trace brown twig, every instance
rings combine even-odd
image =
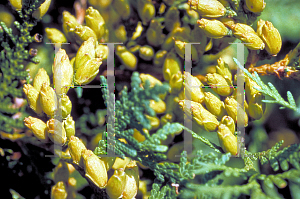
[[[75,11],[76,19],[79,24],[83,24],[85,16],[85,12],[87,8],[87,1],[85,0],[79,0],[74,3],[74,7]]]
[[[256,72],[260,75],[277,75],[279,79],[286,78],[292,78],[297,80],[300,81],[300,71],[296,70],[292,66],[288,66],[289,64],[293,64],[296,59],[299,59],[300,53],[300,42],[296,47],[285,56],[285,58],[273,64],[265,64],[258,67],[253,67],[256,60],[256,56],[251,51],[250,53],[246,64],[249,68],[248,69],[250,73]]]

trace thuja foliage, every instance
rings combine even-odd
[[[14,21],[14,29],[7,27],[4,22],[0,22],[0,61],[1,65],[0,70],[0,130],[5,132],[12,133],[14,128],[20,129],[24,128],[23,119],[27,116],[25,112],[26,106],[15,106],[17,100],[23,97],[23,93],[21,83],[22,80],[28,80],[28,72],[24,70],[24,64],[27,62],[39,63],[35,57],[36,53],[34,49],[28,49],[28,45],[34,41],[41,42],[41,36],[37,34],[33,36],[30,32],[40,19],[32,16],[32,15],[40,6],[46,0],[30,0],[28,1],[23,1],[22,9],[18,10],[19,20]],[[12,116],[18,113],[22,113],[22,116],[15,120]]]
[[[265,95],[270,97],[274,99],[275,100],[262,100],[263,102],[268,103],[277,103],[283,106],[284,107],[279,107],[282,109],[286,107],[298,112],[300,111],[298,110],[293,96],[291,92],[289,91],[287,91],[287,96],[288,102],[285,101],[281,96],[278,91],[274,86],[273,84],[269,82],[268,85],[264,84],[258,75],[256,71],[254,71],[254,76],[251,74],[250,74],[248,70],[244,69],[244,67],[240,64],[236,58],[233,58],[239,68],[241,68],[245,73],[245,74],[258,84],[258,86],[261,88],[253,87],[257,90],[261,92]]]
[[[123,197],[125,183],[117,180],[120,173],[138,167],[133,161],[122,168],[113,168],[114,174],[109,177],[112,171],[104,162],[105,156],[113,152],[124,159],[129,158],[138,162],[152,171],[155,177],[149,198],[237,198],[245,196],[256,198],[277,198],[284,197],[278,193],[278,189],[289,187],[292,196],[296,196],[300,178],[299,165],[299,145],[293,145],[280,150],[281,141],[268,150],[256,153],[245,152],[242,158],[244,164],[242,168],[235,167],[229,164],[236,152],[235,119],[241,115],[235,114],[237,105],[232,87],[234,85],[231,71],[223,59],[219,58],[216,72],[206,75],[207,83],[213,87],[222,86],[226,89],[211,88],[216,94],[204,93],[202,81],[187,73],[182,73],[182,63],[185,51],[185,42],[200,42],[205,45],[194,45],[192,51],[193,65],[203,68],[208,65],[205,61],[213,42],[221,38],[228,39],[240,39],[250,51],[250,55],[257,55],[256,51],[266,49],[270,55],[275,55],[280,51],[281,45],[280,35],[270,22],[260,20],[256,31],[248,25],[253,23],[266,6],[263,1],[232,0],[224,1],[207,1],[197,0],[186,1],[177,0],[149,1],[143,0],[126,2],[114,0],[112,6],[122,14],[122,20],[113,13],[107,14],[102,1],[88,1],[100,11],[100,13],[90,6],[85,12],[85,25],[67,11],[63,13],[63,34],[59,30],[47,29],[49,39],[53,42],[63,43],[67,41],[75,44],[73,51],[78,50],[74,61],[62,49],[58,54],[53,68],[70,69],[62,75],[70,81],[64,86],[88,84],[98,74],[100,66],[107,56],[103,47],[96,42],[113,41],[114,37],[125,42],[126,47],[118,46],[115,52],[124,69],[133,71],[130,88],[125,87],[120,94],[120,98],[116,100],[114,94],[108,92],[109,88],[104,76],[100,76],[103,97],[107,108],[107,133],[101,133],[99,127],[87,132],[86,121],[96,117],[84,115],[78,119],[78,125],[85,135],[102,134],[102,138],[93,152],[87,149],[85,145],[75,134],[74,122],[70,114],[71,109],[68,105],[68,119],[63,119],[65,134],[53,127],[60,123],[53,118],[54,106],[43,99],[43,111],[50,117],[47,123],[34,117],[24,119],[41,141],[46,141],[48,135],[54,144],[69,145],[59,154],[67,154],[57,166],[54,177],[55,185],[52,190],[52,197],[57,197],[61,190],[65,196],[72,197],[75,192],[67,194],[67,189],[73,189],[69,179],[69,173],[65,161],[73,165],[88,181],[98,197],[103,198],[114,194],[115,190],[123,188],[122,192],[116,198]],[[23,68],[22,61],[34,61],[34,51],[26,52],[26,47],[33,39],[28,32],[36,22],[34,11],[43,1],[23,1],[22,9],[18,11],[21,23],[16,22],[15,25],[21,35],[15,38],[10,30],[1,24],[2,51],[3,63],[1,80],[5,88],[1,88],[7,101],[21,96],[21,90],[17,95],[12,88],[7,90],[5,82],[16,82],[13,88],[18,88],[18,79],[25,79],[26,75],[15,75],[13,79],[5,79]],[[196,133],[182,125],[180,119],[174,120],[181,123],[168,122],[155,132],[147,133],[153,126],[146,116],[157,116],[155,112],[150,106],[150,100],[161,101],[161,94],[172,93],[168,97],[181,96],[181,100],[165,103],[175,109],[178,104],[183,107],[184,101],[183,93],[188,92],[192,93],[193,109],[193,118],[199,126],[212,133],[218,128],[219,139],[221,147],[201,135],[203,129]],[[253,84],[249,79],[247,87],[248,91],[247,102],[257,110],[249,114],[249,122],[262,117],[264,110],[262,102],[277,103],[297,111],[293,95],[288,91],[288,103],[283,99],[272,84],[265,85],[257,75],[253,76],[249,73],[256,70],[262,74],[277,74],[279,78],[293,74],[282,72],[282,62],[274,66],[254,67],[258,59],[255,56],[245,72],[259,87],[257,92],[250,89]],[[163,143],[171,136],[177,135],[183,130],[192,134],[193,138],[199,140],[212,149],[212,153],[196,149],[194,156],[188,156],[186,151],[182,151],[179,163],[168,160],[167,152],[179,142],[170,147]],[[142,82],[140,74],[135,70],[142,69],[143,62],[152,61],[157,68],[161,67],[164,78],[167,83],[150,85],[154,82]],[[123,24],[116,30],[117,22],[133,23],[136,17],[130,19],[130,11],[141,19],[130,41]],[[271,175],[256,170],[254,165],[257,160],[264,165],[269,163],[275,172]],[[221,123],[222,114],[228,114],[232,119],[232,126]],[[137,131],[144,137],[143,141],[137,140],[133,134]],[[49,96],[53,97],[53,89],[44,84]],[[192,81],[199,87],[191,91],[188,83]],[[276,99],[272,101],[261,98],[261,93]],[[15,112],[4,111],[6,116],[12,116]],[[217,51],[223,50],[226,46],[219,44]],[[61,80],[56,72],[52,80]],[[296,77],[296,66],[290,69]],[[185,113],[174,111],[176,117]],[[262,30],[268,28],[269,34],[265,35]],[[144,45],[137,54],[136,47],[141,48],[139,44]],[[134,184],[138,183],[140,177],[135,177]],[[139,187],[136,185],[134,192],[134,198]],[[160,48],[166,51],[158,55]],[[250,6],[254,1],[259,6]],[[85,11],[77,6],[77,11]],[[158,15],[156,6],[160,5]],[[7,125],[0,126],[9,129]],[[48,132],[46,137],[45,132],[46,127]],[[217,105],[221,111],[216,110]],[[106,20],[102,19],[102,13]],[[139,175],[137,170],[135,176]],[[231,136],[231,140],[226,139]]]
[[[216,152],[205,154],[200,150],[196,152],[196,155],[188,160],[186,151],[182,152],[179,164],[168,162],[158,163],[167,159],[165,155],[161,153],[167,150],[167,146],[160,145],[160,141],[166,139],[167,135],[178,132],[185,128],[179,123],[169,123],[165,125],[155,133],[150,136],[145,134],[146,140],[140,143],[132,139],[133,129],[149,128],[149,123],[144,116],[144,111],[151,115],[152,111],[147,109],[147,100],[156,98],[159,93],[166,92],[167,85],[150,87],[148,81],[143,89],[139,86],[140,82],[137,71],[132,75],[131,92],[128,93],[127,88],[123,89],[120,100],[116,100],[115,107],[115,150],[116,154],[123,155],[139,161],[144,165],[149,167],[153,171],[156,178],[152,186],[151,195],[149,198],[204,198],[238,198],[241,196],[250,196],[253,198],[270,198],[277,197],[282,198],[283,196],[278,193],[278,189],[286,188],[288,184],[292,195],[296,191],[294,184],[299,184],[299,180],[300,174],[299,169],[300,145],[296,144],[280,150],[279,149],[283,142],[282,140],[269,150],[256,153],[251,153],[247,151],[242,159],[244,160],[244,168],[234,168],[225,164],[232,158],[230,153],[225,154],[221,154],[219,150],[215,148]],[[279,173],[270,175],[262,174],[253,167],[254,162],[259,160],[262,165],[269,163],[274,171]],[[99,144],[95,151],[98,155],[106,153],[106,145],[103,139]],[[107,87],[102,87],[102,93],[106,103],[113,98],[113,95],[107,95]],[[194,136],[214,149],[214,145],[204,138],[189,130]],[[240,179],[237,184],[223,184],[223,182],[233,178]],[[128,143],[128,145],[116,140],[123,137]],[[101,79],[102,85],[106,85],[106,80],[102,75]],[[108,113],[113,107],[108,106]]]

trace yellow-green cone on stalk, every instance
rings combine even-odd
[[[165,59],[163,66],[163,71],[164,79],[167,81],[169,81],[173,74],[175,74],[179,71],[181,71],[181,62],[179,58],[177,57],[175,53],[171,51],[171,52],[168,53]]]
[[[257,23],[257,33],[263,41],[265,44],[265,48],[268,53],[275,56],[281,50],[282,44],[281,36],[278,30],[275,28],[271,22],[260,19]]]
[[[190,42],[187,42],[189,41],[182,39],[183,40],[179,39],[180,40],[175,40],[175,47],[174,45],[176,53],[183,59],[185,59],[185,44]],[[191,45],[191,47],[192,61],[197,62],[199,59],[198,53],[195,47],[193,46],[195,45]]]
[[[147,115],[144,116],[150,121],[151,128],[148,130],[155,130],[159,128],[160,124],[160,119],[158,117],[154,117]]]
[[[257,85],[258,84],[251,79],[252,78],[246,77],[245,78],[245,91],[247,99],[249,102],[256,94],[260,93],[259,91],[254,88],[255,87],[261,89],[261,87]]]
[[[55,143],[55,144],[64,145],[66,143],[67,139],[66,135],[66,131],[65,131],[63,123],[56,119],[52,118],[47,121],[47,129],[48,135],[51,141]]]
[[[230,28],[232,28],[235,32],[242,33],[256,33],[254,29],[250,26],[246,24],[240,23],[235,23],[231,25]]]
[[[64,119],[68,117],[68,115],[70,115],[72,108],[72,103],[69,98],[66,94],[63,94],[61,97],[61,104],[62,118]]]
[[[139,16],[141,19],[143,23],[143,25],[147,25],[151,20],[152,19],[155,17],[156,13],[155,8],[151,0],[140,0],[136,2],[137,4],[137,9]]]
[[[26,127],[27,126],[39,140],[46,142],[48,141],[48,136],[46,131],[47,127],[46,123],[41,120],[40,119],[29,116],[29,117],[24,119],[24,123]]]
[[[218,120],[222,120],[221,119],[225,114],[226,112],[224,103],[216,96],[210,92],[206,92],[204,93],[205,97],[204,100],[206,107],[208,110],[209,111],[216,116],[217,116]]]
[[[55,28],[46,28],[45,30],[47,38],[52,42],[50,43],[66,43],[67,41],[67,39],[63,33],[59,30]]]
[[[207,19],[203,18],[199,20],[198,19],[197,23],[199,27],[203,30],[207,37],[218,39],[228,35],[229,34],[229,30],[228,29],[221,21],[214,19]]]
[[[107,171],[104,162],[90,150],[83,150],[82,153],[83,165],[84,163],[85,176],[89,178],[95,185],[102,189],[106,187],[108,178],[107,175]]]
[[[139,56],[144,60],[148,61],[152,60],[152,59],[154,55],[154,51],[152,47],[148,45],[144,45],[146,46],[142,46],[139,50]]]
[[[40,97],[40,103],[43,110],[49,117],[53,118],[56,110],[57,100],[56,94],[53,88],[47,85],[47,83],[43,83],[42,88],[41,86]]]
[[[64,121],[63,119],[64,128],[66,132],[67,139],[70,140],[70,137],[75,135],[75,122],[72,117],[72,116],[69,115]]]
[[[114,173],[108,181],[106,188],[106,192],[111,199],[117,199],[121,197],[123,192],[125,188],[126,182],[126,174],[124,170],[125,169],[118,169],[117,171],[116,169]]]
[[[33,83],[33,87],[39,92],[41,89],[43,83],[47,83],[48,86],[50,86],[50,79],[45,69],[44,68],[40,68],[34,79]]]
[[[74,65],[75,65],[74,70],[75,72],[85,63],[89,60],[94,59],[96,54],[95,50],[95,46],[94,41],[95,41],[93,37],[90,37],[88,40],[83,42],[83,43],[78,50],[76,54],[75,62]]]
[[[84,85],[90,83],[96,76],[99,72],[99,68],[102,63],[102,62],[101,58],[97,58],[89,60],[79,67],[75,74],[74,80],[74,84],[77,85]]]
[[[120,60],[121,62],[127,69],[132,70],[136,70],[137,66],[138,60],[135,55],[130,52],[125,46],[118,45],[115,50],[116,54]]]
[[[198,12],[200,16],[204,17],[215,18],[221,17],[225,15],[226,11],[225,7],[217,0],[190,0],[189,3],[192,9]]]
[[[63,181],[60,181],[58,182],[52,187],[51,192],[51,199],[66,199],[68,195],[65,184]]]
[[[171,123],[175,121],[175,115],[172,113],[167,113],[161,117],[160,116],[160,120],[161,126],[163,126],[167,123]]]
[[[42,107],[40,103],[39,96],[39,92],[30,84],[24,84],[23,86],[23,90],[26,95],[28,103],[31,109],[33,109],[37,114],[41,114],[42,112]]]
[[[216,73],[217,73],[223,76],[229,85],[232,85],[232,76],[231,71],[228,65],[229,64],[226,64],[224,60],[221,57],[217,60],[218,64],[216,67]]]
[[[158,51],[157,51],[155,55],[153,60],[153,64],[157,67],[161,67],[163,64],[165,59],[168,52],[165,50],[160,50]]]
[[[204,86],[200,80],[196,77],[192,76],[189,72],[184,72],[184,76],[183,74],[184,80],[184,89],[186,96],[191,96],[191,100],[196,102],[201,103],[203,102],[205,97],[204,92],[203,86]]]
[[[207,81],[210,86],[212,86],[213,91],[214,91],[218,94],[222,96],[227,96],[231,94],[233,90],[233,88],[228,83],[225,79],[224,77],[219,74],[215,73],[211,74],[210,73],[206,75]]]
[[[185,109],[185,101],[189,101],[187,100],[181,100],[180,99],[179,104],[183,110],[187,112],[188,116],[187,114],[188,117],[192,116],[193,119],[201,126],[207,131],[215,131],[219,123],[216,117],[202,106],[201,104],[193,101],[190,101],[191,105],[191,109]]]
[[[262,116],[265,110],[265,103],[261,101],[264,99],[264,95],[263,97],[262,93],[258,93],[254,95],[249,102],[248,110],[249,112],[249,116],[250,116],[256,120],[260,119]]]
[[[141,73],[140,76],[141,81],[143,86],[144,86],[146,81],[149,80],[150,84],[150,87],[153,87],[157,84],[161,86],[162,84],[162,82],[156,78],[149,74],[147,74]]]
[[[227,126],[230,130],[232,134],[235,134],[235,121],[230,116],[226,115],[221,119],[220,125],[221,124],[223,124]]]
[[[10,3],[13,9],[17,10],[17,11],[22,9],[22,4],[23,0],[9,0]]]
[[[131,40],[135,40],[140,37],[144,28],[143,29],[142,23],[140,20],[137,24],[135,31],[132,36],[131,39]]]
[[[105,21],[101,15],[98,10],[94,9],[93,7],[89,7],[86,11],[85,19],[86,23],[86,25],[94,31],[97,37],[95,39],[97,38],[98,40],[99,42],[101,38],[105,36],[107,30],[106,29]]]
[[[164,39],[165,35],[162,32],[163,27],[160,22],[156,19],[152,19],[154,20],[151,20],[149,28],[147,29],[146,36],[147,41],[151,46],[156,47],[160,46],[164,41]]]
[[[173,94],[177,94],[181,91],[183,84],[183,76],[181,72],[182,71],[179,71],[175,74],[173,74],[169,82],[169,84],[171,88],[171,89],[170,93]]]
[[[162,85],[162,82],[156,78],[149,74],[147,74],[141,73],[140,76],[142,86],[144,87],[147,80],[149,80],[150,84],[150,88],[154,87],[156,84],[161,85]],[[159,94],[159,97],[162,99],[164,99],[166,95],[166,93],[161,93],[163,94]]]
[[[222,148],[225,152],[229,152],[233,155],[237,155],[237,137],[235,137],[227,126],[223,124],[220,124],[217,131],[219,139],[220,144]]]
[[[240,28],[242,27],[238,24],[235,24],[231,26],[234,36],[244,42],[246,47],[251,50],[263,50],[265,47],[265,45],[261,38],[254,32],[252,32],[250,28]],[[246,25],[243,25],[243,27],[246,27]]]
[[[71,156],[74,163],[82,167],[83,167],[82,156],[82,151],[86,149],[85,145],[84,144],[79,138],[75,136],[71,136],[69,141],[68,146],[70,153]]]
[[[158,102],[154,100],[150,100],[149,106],[157,113],[155,114],[161,114],[165,112],[166,110],[166,103],[162,100],[160,99]]]
[[[248,124],[248,116],[246,112],[242,112],[245,114],[243,115],[238,115],[237,106],[238,108],[238,103],[235,99],[231,97],[227,97],[225,100],[225,108],[229,116],[235,120],[236,121],[237,121],[237,117],[245,119],[244,120],[244,126],[245,128]],[[240,105],[239,106],[240,108]]]
[[[103,62],[104,61],[107,60],[108,55],[109,51],[108,47],[109,46],[100,44],[96,46],[95,53],[95,57],[97,58],[101,58]]]
[[[45,15],[49,8],[51,3],[51,0],[45,0],[45,2],[41,4],[41,5],[38,9],[33,12],[32,16],[37,19],[40,19]]]
[[[123,194],[123,199],[131,199],[135,197],[136,196],[139,189],[139,172],[138,167],[135,162],[135,164],[134,166],[130,168],[128,166],[125,170],[126,176],[126,182],[124,190],[122,196]]]
[[[56,53],[54,61],[53,70],[53,82],[54,86],[56,86],[60,85],[61,87],[61,92],[62,94],[66,94],[68,91],[71,85],[72,85],[73,75],[74,74],[73,67],[70,62],[68,55],[67,55],[65,50],[60,48],[58,52]]]
[[[95,45],[97,40],[97,36],[96,34],[90,27],[86,26],[79,25],[75,27],[74,32],[74,36],[75,40],[78,45],[82,45],[83,42],[88,40],[91,37],[95,38],[94,39]]]
[[[74,34],[75,27],[79,25],[79,24],[76,19],[75,16],[71,15],[72,14],[67,11],[64,11],[63,14],[62,23],[63,27],[63,31],[65,35],[68,40],[69,41],[73,42],[75,41]]]

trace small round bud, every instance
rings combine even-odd
[[[36,49],[31,48],[29,51],[29,55],[33,57],[37,55],[38,50]]]
[[[147,61],[153,60],[152,59],[154,55],[154,51],[152,47],[148,45],[144,45],[146,46],[142,46],[139,50],[139,56],[143,59]]]
[[[39,43],[42,42],[43,38],[43,36],[41,34],[37,33],[34,35],[34,40]]]
[[[134,54],[133,55],[130,51],[129,52],[125,46],[118,45],[115,52],[118,57],[123,65],[128,69],[131,70],[135,70],[137,67],[138,60]]]
[[[250,11],[255,13],[259,13],[263,11],[266,5],[267,4],[263,1],[265,0],[245,0],[246,4],[246,8]]]
[[[166,103],[162,100],[160,99],[158,102],[154,100],[150,100],[150,104],[149,105],[157,114],[161,114],[165,112],[166,110]]]

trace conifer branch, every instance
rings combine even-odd
[[[296,106],[294,98],[290,91],[287,91],[287,94],[288,102],[283,99],[277,90],[272,83],[269,82],[268,85],[264,84],[258,75],[257,72],[254,72],[254,76],[246,69],[242,66],[236,58],[233,58],[233,59],[239,68],[245,72],[249,78],[250,78],[258,84],[261,88],[262,89],[254,87],[257,90],[261,92],[265,95],[270,97],[274,99],[275,100],[262,100],[263,102],[268,103],[277,103],[283,106],[283,107],[280,108],[284,108],[286,107],[291,109],[295,111],[299,111],[298,110]]]

